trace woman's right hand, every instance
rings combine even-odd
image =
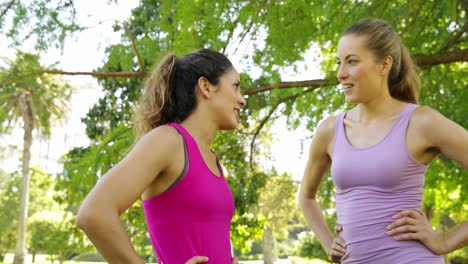
[[[189,264],[206,263],[208,261],[208,257],[202,256],[195,256],[193,257],[186,262],[185,264]]]
[[[342,227],[338,225],[335,228],[336,237],[334,238],[330,247],[330,248],[327,253],[328,255],[330,260],[335,263],[340,263],[342,258],[346,252],[346,247],[345,242],[341,239],[339,235],[342,231]]]
[[[193,257],[184,264],[191,264],[204,263],[208,261],[208,257],[202,256],[197,256]],[[232,260],[232,264],[236,264],[238,263],[238,259],[237,257],[233,257]]]

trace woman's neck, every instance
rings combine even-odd
[[[206,148],[210,148],[215,136],[216,132],[217,132],[217,128],[214,123],[210,122],[207,118],[199,115],[195,113],[193,113],[181,123],[184,127],[192,136],[196,140],[200,147]]]
[[[370,102],[366,103],[362,103],[358,104],[355,108],[355,114],[354,116],[356,120],[361,123],[372,123],[383,118],[393,117],[392,116],[397,115],[402,111],[406,104],[406,103],[398,100],[392,97],[387,97],[380,100],[374,100]]]

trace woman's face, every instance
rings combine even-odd
[[[240,88],[240,78],[239,74],[235,68],[232,68],[229,70],[220,77],[219,82],[216,88],[215,92],[214,105],[214,109],[221,129],[228,130],[235,129],[237,126],[241,108],[245,106],[246,102],[241,93]]]
[[[360,36],[352,34],[346,34],[340,40],[337,49],[337,56],[338,72],[337,76],[345,96],[345,100],[350,103],[365,103],[371,100],[385,92],[388,92],[387,80],[383,70],[383,62],[379,63],[372,51],[365,47],[366,36]]]

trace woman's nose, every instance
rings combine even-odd
[[[239,104],[240,102],[241,107],[245,107],[246,103],[246,101],[243,95],[240,95],[240,99]]]
[[[345,69],[345,68],[340,65],[339,67],[338,65],[338,68],[337,77],[340,82],[341,80],[346,79],[347,75],[347,73]]]

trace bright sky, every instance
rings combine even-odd
[[[129,16],[132,8],[138,5],[137,0],[118,1],[118,5],[113,4],[107,5],[108,1],[80,0],[74,2],[78,17],[81,24],[92,28],[78,34],[74,37],[67,40],[63,54],[50,54],[45,60],[47,65],[59,60],[62,70],[68,71],[91,71],[101,65],[104,59],[104,50],[108,45],[118,42],[121,32],[114,33],[112,29],[113,20],[123,21]],[[61,166],[58,162],[63,154],[72,148],[78,146],[85,146],[90,143],[85,135],[85,127],[80,120],[100,96],[100,89],[96,81],[92,77],[74,76],[65,77],[78,91],[72,96],[72,109],[65,123],[56,127],[50,140],[36,140],[33,145],[32,154],[32,165],[40,163],[47,172],[54,173],[62,170]],[[278,136],[278,140],[272,143],[272,155],[275,159],[274,164],[278,172],[290,171],[297,180],[301,179],[307,156],[308,147],[311,140],[306,138],[308,134],[303,126],[292,132],[286,130],[285,119],[281,119],[273,129]],[[314,69],[319,69],[318,62],[313,66],[310,62],[307,68],[304,64],[299,66],[302,73],[297,75],[287,74],[292,69],[285,69],[285,80],[300,80],[322,78]],[[22,150],[22,135],[20,130],[15,136],[5,137],[0,137],[0,145],[16,146],[16,150]],[[18,151],[11,151],[11,159],[0,166],[9,173],[19,167]],[[313,62],[317,60],[312,51],[305,54],[306,61]],[[241,59],[230,58],[234,65],[242,72]],[[99,25],[99,22],[108,21]]]

